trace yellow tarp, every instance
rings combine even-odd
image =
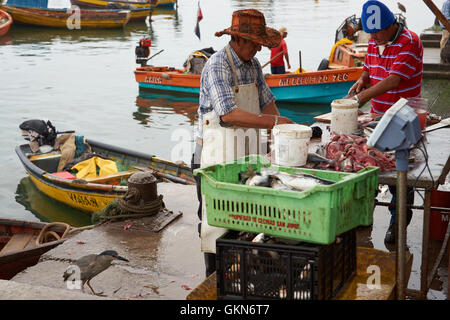
[[[306,72],[306,70],[302,68],[301,73],[300,71],[300,67],[298,68],[294,71],[295,74],[304,73]]]
[[[77,169],[76,177],[80,179],[89,178],[97,178],[97,165],[99,169],[99,173],[98,177],[101,177],[116,173],[118,172],[117,166],[115,162],[111,160],[108,160],[97,157],[92,157],[73,166],[71,169]]]
[[[330,54],[329,59],[328,58],[330,65],[333,61],[334,55],[335,50],[338,45],[345,44],[351,44],[354,42],[346,38],[344,38],[335,43],[331,50]]]

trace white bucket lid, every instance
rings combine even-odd
[[[356,109],[358,106],[359,105],[357,101],[353,99],[337,99],[332,101],[331,106],[332,108],[341,109]]]
[[[288,135],[290,138],[307,139],[311,138],[312,134],[312,129],[309,127],[304,125],[296,124],[281,124],[273,127],[273,134],[276,135],[282,134],[284,135]]]

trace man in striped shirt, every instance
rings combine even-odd
[[[361,103],[371,100],[371,113],[383,114],[401,98],[421,97],[423,54],[422,42],[418,36],[396,20],[389,8],[379,1],[369,0],[363,6],[361,17],[361,23],[365,32],[371,34],[362,74],[356,83],[349,89],[349,95],[354,89],[357,93],[352,97]],[[395,225],[396,215],[395,208],[391,208],[391,221],[385,237],[385,243],[394,243],[396,239]],[[414,192],[413,188],[408,188],[407,197],[407,204],[414,204]],[[396,186],[388,186],[392,197],[391,203],[396,203]],[[407,208],[407,226],[412,218],[412,210]]]
[[[363,73],[360,78],[351,88],[349,92],[356,90],[355,99],[361,103],[371,100],[371,112],[383,114],[396,102],[401,98],[420,97],[421,93],[423,54],[423,48],[421,40],[415,33],[396,21],[392,12],[382,2],[370,0],[364,4],[361,20],[364,31],[371,34],[371,36],[363,69]]]

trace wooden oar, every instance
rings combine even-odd
[[[150,57],[145,61],[148,61],[157,55],[164,51],[164,49],[161,50]]]
[[[193,183],[183,178],[178,177],[168,174],[163,173],[152,169],[151,168],[136,165],[134,166],[133,167],[141,171],[148,172],[149,172],[159,177],[167,179],[173,182],[184,184],[193,184]]]
[[[275,56],[269,61],[265,63],[262,67],[263,68],[266,66],[275,59],[279,56],[285,52],[283,51],[282,51]]]

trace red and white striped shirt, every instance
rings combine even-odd
[[[423,47],[420,38],[413,32],[404,27],[403,30],[394,42],[386,45],[384,50],[381,54],[378,44],[371,38],[369,42],[367,53],[364,64],[364,70],[369,72],[370,80],[370,85],[372,86],[383,80],[393,74],[398,75],[402,80],[396,88],[388,91],[381,95],[371,99],[372,107],[370,112],[383,114],[396,102],[401,98],[420,97],[421,93],[422,70],[423,62]]]

